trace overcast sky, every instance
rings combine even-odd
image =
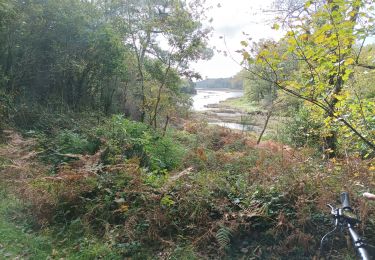
[[[220,50],[228,50],[236,61],[241,62],[241,56],[234,51],[241,49],[240,41],[245,39],[244,32],[250,35],[255,41],[264,38],[279,39],[282,33],[271,29],[272,24],[272,17],[261,11],[269,8],[274,0],[207,0],[207,4],[213,7],[209,12],[207,16],[213,18],[211,25],[214,31],[210,43],[211,47],[215,46]],[[212,78],[231,77],[241,70],[240,66],[230,58],[218,53],[215,50],[215,56],[209,61],[201,61],[192,64],[192,67],[201,74],[203,78],[207,77]],[[223,39],[219,38],[224,35],[228,47],[225,46]],[[221,7],[216,6],[220,3]]]

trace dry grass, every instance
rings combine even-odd
[[[71,218],[79,217],[106,240],[112,239],[114,243],[138,243],[157,251],[163,251],[170,256],[171,249],[182,243],[192,245],[195,251],[207,258],[223,258],[227,251],[221,244],[227,243],[231,253],[242,248],[234,242],[247,235],[250,242],[243,251],[263,257],[312,257],[317,255],[319,239],[330,227],[326,225],[328,217],[327,203],[335,202],[340,192],[346,190],[350,192],[352,203],[363,220],[362,229],[371,236],[375,231],[367,229],[375,212],[375,206],[360,198],[360,193],[367,190],[375,190],[375,177],[372,169],[374,161],[355,158],[347,158],[325,161],[315,158],[307,150],[294,150],[287,146],[271,141],[263,142],[258,146],[252,137],[224,129],[215,130],[198,124],[191,124],[185,128],[200,139],[198,147],[193,147],[183,164],[191,166],[184,171],[176,171],[161,187],[151,187],[144,179],[150,174],[141,169],[139,159],[135,158],[115,165],[103,165],[101,160],[104,149],[91,156],[69,155],[77,156],[77,160],[59,167],[56,176],[48,176],[46,168],[35,159],[36,153],[32,151],[36,140],[26,139],[10,131],[8,145],[0,148],[0,155],[9,159],[11,166],[1,170],[8,180],[23,185],[15,185],[17,191],[22,198],[28,199],[40,226],[50,225],[62,203],[65,211],[81,207]],[[90,207],[83,204],[87,199],[94,202]],[[98,222],[99,215],[102,222]]]

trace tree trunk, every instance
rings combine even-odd
[[[323,150],[324,154],[324,158],[328,158],[327,159],[336,157],[337,153],[337,135],[336,131],[330,131],[330,135],[324,138]]]
[[[141,116],[140,121],[144,123],[146,112],[145,110],[146,104],[145,88],[143,68],[145,59],[145,55],[149,44],[151,39],[151,37],[150,32],[147,32],[147,36],[146,41],[138,50],[136,41],[137,42],[135,38],[134,31],[132,34],[133,46],[134,50],[137,60],[137,66],[141,84]]]
[[[328,136],[324,137],[323,143],[324,141],[323,147],[324,157],[327,158],[331,158],[336,157],[337,153],[337,134],[336,130],[331,129],[329,132]],[[336,95],[339,95],[342,90],[343,86],[343,81],[341,76],[338,77],[336,83],[334,83],[335,77],[336,75],[331,77],[330,81],[333,85],[334,84],[332,98],[329,104],[329,107],[331,111],[335,111],[336,106],[339,100],[336,97]],[[331,114],[327,114],[327,117],[331,118],[331,121],[333,118],[331,112],[329,113]],[[345,73],[344,71],[343,74]]]
[[[268,125],[270,117],[271,117],[272,113],[272,107],[267,113],[266,120],[263,128],[257,141],[257,145],[258,144],[260,143],[263,136]]]
[[[163,138],[165,136],[166,132],[169,122],[170,118],[169,115],[167,115],[166,120],[163,131]]]
[[[84,89],[86,84],[86,80],[91,69],[91,65],[88,64],[84,69],[79,77],[79,79],[77,83],[76,94],[76,100],[77,106],[83,105],[82,104],[82,99],[84,95],[85,90]]]
[[[328,103],[330,111],[326,116],[332,119],[335,118],[331,115],[336,111],[336,106],[339,101],[337,97],[342,91],[344,85],[344,81],[342,77],[346,73],[345,69],[340,70],[340,64],[337,74],[331,76],[329,82],[329,83],[333,85],[333,90],[331,95],[331,99]],[[331,158],[336,157],[337,153],[337,134],[336,130],[331,129],[327,137],[324,137],[324,146],[323,144],[324,156],[327,158]],[[358,18],[358,15],[360,6],[358,5],[353,8],[354,15],[350,17],[351,22],[355,22]],[[346,58],[346,55],[339,55],[337,62],[339,63]],[[337,5],[332,6],[332,12],[337,11],[340,7]],[[352,49],[353,43],[351,42],[345,47],[348,49]],[[332,0],[328,0],[329,4],[333,2]],[[354,27],[351,29],[354,30]]]
[[[152,123],[155,129],[157,128],[157,124],[156,120],[159,106],[161,98],[161,94],[164,87],[166,83],[169,72],[171,68],[171,64],[170,59],[168,65],[168,66],[165,72],[164,76],[163,81],[159,87],[158,92],[157,100],[155,106],[152,121]]]

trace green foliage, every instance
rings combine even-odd
[[[202,258],[198,255],[197,254],[192,246],[177,246],[173,251],[170,257],[168,258],[171,260],[195,260],[200,259]]]
[[[42,153],[41,157],[42,157],[45,162],[52,163],[57,166],[62,162],[67,162],[73,160],[68,156],[64,154],[94,154],[99,148],[100,144],[100,140],[94,137],[81,132],[65,129],[53,134],[49,133],[45,134],[40,132],[28,132],[29,135],[36,137],[39,141],[39,147]]]
[[[349,84],[353,84],[352,92],[353,95],[362,100],[373,100],[375,97],[375,93],[372,87],[372,83],[375,79],[375,69],[370,70],[363,67],[356,67],[352,76],[349,80]],[[375,64],[374,55],[375,57],[375,44],[368,44],[359,49],[360,47],[356,46],[354,51],[358,56],[358,62],[364,65],[374,66]]]
[[[67,130],[62,130],[56,137],[56,142],[55,144],[58,148],[60,153],[83,154],[87,152],[94,153],[97,147],[93,147],[93,144],[88,141],[85,137],[83,137],[77,133]]]
[[[181,91],[182,93],[191,94],[197,94],[197,90],[195,89],[196,85],[192,80],[183,80],[181,84]]]
[[[85,233],[78,221],[73,222],[69,230],[58,230],[48,229],[38,232],[31,229],[28,222],[32,221],[32,216],[24,214],[26,205],[12,195],[5,195],[5,193],[0,193],[0,237],[1,244],[0,253],[0,259],[14,258],[43,259],[61,257],[59,258],[80,259],[91,259],[97,257],[102,257],[112,259],[121,259],[120,254],[108,245]],[[64,232],[64,236],[60,235]]]
[[[190,153],[181,161],[188,169],[179,173],[159,168],[151,171],[151,166],[142,162],[141,153],[148,159],[155,155],[155,150],[146,148],[155,137],[164,138],[147,125],[127,120],[120,116],[115,116],[88,132],[102,140],[102,160],[96,161],[99,166],[95,174],[82,175],[82,164],[93,159],[98,160],[97,154],[92,156],[88,155],[78,162],[66,162],[53,177],[47,171],[27,181],[23,180],[21,196],[28,204],[28,209],[18,213],[17,221],[27,215],[48,229],[43,229],[50,242],[50,249],[55,256],[76,259],[99,257],[113,259],[128,257],[139,259],[149,259],[161,254],[160,247],[172,259],[238,258],[243,257],[273,258],[292,257],[300,259],[313,256],[321,237],[330,227],[328,217],[324,216],[326,202],[333,202],[342,189],[342,179],[353,194],[353,204],[368,210],[358,202],[355,195],[365,189],[373,189],[374,185],[368,166],[371,162],[362,162],[357,158],[350,158],[340,161],[321,161],[305,150],[284,150],[285,146],[272,141],[263,142],[258,146],[250,136],[210,127],[195,126],[195,133],[167,131],[167,138],[173,138],[175,146],[185,147]],[[56,131],[55,135],[44,136],[65,149],[79,149],[90,138],[77,128],[75,131]],[[3,160],[0,170],[5,179],[9,177],[12,161]],[[199,160],[199,168],[194,163]],[[346,255],[340,251],[339,256]],[[365,233],[372,235],[371,230]],[[36,233],[30,232],[34,238]]]
[[[115,38],[112,32],[102,24],[93,25],[100,13],[91,4],[78,1],[30,1],[26,2],[16,1],[12,7],[18,15],[7,21],[6,26],[1,28],[1,32],[10,36],[1,38],[0,45],[0,58],[7,81],[3,87],[7,92],[17,96],[17,103],[32,107],[38,103],[44,106],[51,105],[57,108],[69,107],[76,110],[83,105],[91,98],[95,100],[97,92],[102,92],[103,85],[107,83],[108,78],[113,76],[123,57],[120,40]],[[87,84],[89,77],[91,83]]]
[[[155,188],[159,188],[163,186],[169,178],[169,175],[166,169],[162,170],[153,170],[155,171],[145,173],[144,180],[145,184]],[[168,203],[166,200],[165,202],[168,204]]]
[[[188,69],[189,62],[201,59],[208,59],[211,55],[207,47],[207,42],[210,29],[205,27],[201,21],[204,17],[204,1],[196,1],[191,5],[179,0],[136,1],[132,0],[125,4],[113,2],[113,7],[118,11],[113,13],[112,20],[122,25],[118,28],[122,38],[127,39],[135,58],[134,66],[137,70],[132,95],[139,109],[139,120],[145,123],[148,118],[148,123],[154,127],[164,126],[163,122],[166,117],[174,116],[183,99],[178,95],[181,91],[178,87],[178,75],[183,75],[188,78],[198,76]],[[162,34],[166,43],[162,45],[158,39]]]
[[[4,128],[6,123],[9,121],[9,117],[10,111],[12,107],[12,101],[9,95],[8,95],[1,90],[1,86],[0,88],[0,130]],[[1,79],[1,73],[0,75],[0,81]],[[1,85],[1,81],[0,84]]]
[[[174,205],[175,203],[169,195],[165,195],[161,200],[161,202],[160,202],[162,206],[166,207],[170,207]]]
[[[109,120],[102,126],[98,128],[97,132],[98,136],[107,139],[109,149],[106,157],[109,162],[114,163],[120,159],[119,161],[134,158],[140,158],[142,166],[149,168],[152,171],[158,171],[175,169],[181,165],[181,161],[185,152],[182,146],[174,141],[170,136],[163,136],[159,133],[151,129],[145,124],[132,121],[125,119],[121,116],[113,116],[111,120]]]
[[[293,214],[294,210],[290,208],[288,208],[288,203],[286,199],[284,194],[282,194],[277,190],[275,186],[268,187],[270,188],[265,189],[262,187],[257,187],[253,193],[251,197],[252,204],[253,203],[259,203],[259,202],[266,207],[268,216],[272,216],[275,217],[282,211],[286,212],[288,214]]]
[[[338,152],[338,140],[340,133],[350,131],[352,135],[357,137],[355,142],[361,141],[370,151],[375,152],[373,133],[365,127],[362,118],[353,119],[360,109],[366,114],[370,113],[365,106],[361,106],[362,98],[356,98],[353,86],[350,82],[354,76],[356,65],[363,67],[359,62],[362,46],[359,51],[355,44],[363,40],[371,33],[371,29],[374,25],[373,15],[366,11],[374,8],[363,1],[357,1],[319,1],[313,5],[301,6],[302,13],[294,15],[288,15],[284,23],[288,28],[286,35],[278,42],[268,41],[252,45],[250,53],[243,49],[243,56],[249,66],[249,70],[262,81],[266,81],[279,89],[304,101],[304,106],[313,108],[307,108],[311,113],[311,117],[316,123],[322,125],[321,134],[326,154],[330,156]],[[361,19],[369,20],[368,24],[361,24]],[[352,120],[348,119],[348,115],[353,115]],[[292,8],[292,13],[296,11]]]
[[[209,58],[210,54],[206,46],[210,29],[204,27],[200,20],[203,16],[204,7],[200,0],[189,6],[183,1],[130,1],[123,3],[118,1],[100,2],[91,2],[75,0],[45,1],[34,0],[25,2],[5,0],[1,2],[0,13],[0,114],[2,123],[4,115],[12,120],[18,127],[33,128],[45,116],[44,112],[57,113],[92,111],[105,114],[123,113],[143,122],[147,119],[154,128],[167,127],[170,118],[176,116],[180,107],[186,111],[190,103],[186,95],[181,94],[180,79],[182,75],[187,79],[199,76],[188,69],[189,61]],[[10,114],[10,108],[3,97],[10,97],[14,106]],[[159,43],[158,38],[162,33],[168,48]]]
[[[245,112],[250,113],[255,111],[259,111],[259,106],[257,105],[248,98],[247,94],[245,94],[245,96],[238,98],[234,98],[228,99],[222,102],[221,103],[221,104],[230,106],[231,107],[238,109]]]
[[[224,249],[228,249],[230,245],[231,237],[232,236],[231,231],[229,228],[223,226],[222,225],[216,233],[216,239],[220,247],[220,248]]]
[[[266,104],[269,104],[276,99],[278,95],[277,88],[270,78],[272,77],[272,71],[257,64],[252,64],[250,68],[256,71],[256,73],[247,72],[245,71],[243,72],[244,76],[244,86],[245,94],[248,100],[254,102],[262,102]],[[259,45],[261,46],[267,44],[267,42],[260,42]],[[266,76],[266,78],[259,77],[260,73]]]
[[[305,147],[305,146],[318,148],[320,147],[321,137],[320,129],[322,126],[311,118],[310,114],[311,112],[307,109],[302,107],[293,113],[293,117],[289,120],[283,125],[283,129],[281,135],[275,137],[284,143],[291,145],[294,147]]]
[[[43,258],[47,257],[52,250],[51,241],[41,235],[24,232],[31,230],[25,225],[24,227],[17,225],[17,223],[12,222],[15,218],[20,210],[22,210],[22,203],[13,196],[7,194],[8,191],[1,182],[0,203],[0,239],[1,243],[0,254],[0,258],[16,257],[16,255],[32,255],[33,259]]]
[[[344,160],[319,160],[308,150],[291,148],[272,141],[262,142],[258,146],[250,136],[201,124],[192,124],[186,132],[174,130],[161,133],[147,125],[116,115],[101,122],[101,115],[122,111],[158,128],[166,117],[171,118],[190,101],[181,92],[180,72],[192,76],[187,66],[190,61],[209,57],[206,47],[209,30],[202,27],[203,7],[198,0],[191,5],[179,0],[131,1],[109,1],[49,0],[11,1],[0,2],[0,121],[4,116],[14,120],[20,128],[32,130],[25,134],[38,138],[39,146],[34,154],[18,140],[1,149],[0,169],[0,257],[48,258],[87,259],[148,259],[162,257],[174,259],[231,258],[230,252],[238,252],[237,258],[312,258],[323,233],[328,230],[325,203],[333,201],[343,188],[350,190],[361,214],[372,216],[375,207],[358,203],[361,191],[375,189],[375,185],[372,174],[373,162],[349,157]],[[256,100],[271,100],[280,94],[273,91],[275,86],[300,94],[307,102],[328,102],[335,110],[320,112],[305,104],[288,125],[286,140],[298,147],[317,144],[320,136],[329,136],[332,130],[339,131],[341,149],[361,151],[365,158],[368,148],[361,146],[351,130],[338,128],[339,118],[349,121],[370,139],[374,135],[373,94],[369,88],[374,74],[353,68],[356,62],[372,61],[362,55],[356,60],[351,47],[364,34],[351,19],[357,3],[340,0],[313,5],[307,2],[302,20],[290,21],[290,32],[278,43],[269,41],[259,44],[254,61],[246,51],[242,54],[262,80],[253,80],[249,88],[258,94]],[[52,175],[34,158],[35,154],[56,166],[56,175]],[[238,75],[227,83],[239,87],[243,79]],[[161,33],[172,51],[166,51],[159,41]],[[71,154],[85,154],[77,161],[70,161]],[[30,229],[30,223],[41,228],[39,233]],[[6,196],[11,192],[19,196],[26,205],[13,196]],[[94,111],[94,115],[87,118],[86,110]],[[65,111],[83,112],[73,116]],[[251,45],[243,41],[242,46],[246,48]],[[366,229],[370,238],[374,232]],[[341,260],[346,253],[338,253]],[[373,52],[365,48],[369,56]]]

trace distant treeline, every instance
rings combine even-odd
[[[235,76],[236,77],[226,78],[221,78],[207,79],[202,81],[196,82],[196,88],[220,88],[239,89],[243,89],[243,79],[239,77]]]
[[[181,92],[187,94],[196,94],[197,92],[198,91],[194,88],[196,88],[196,84],[191,80],[183,80],[182,83],[181,88]]]

